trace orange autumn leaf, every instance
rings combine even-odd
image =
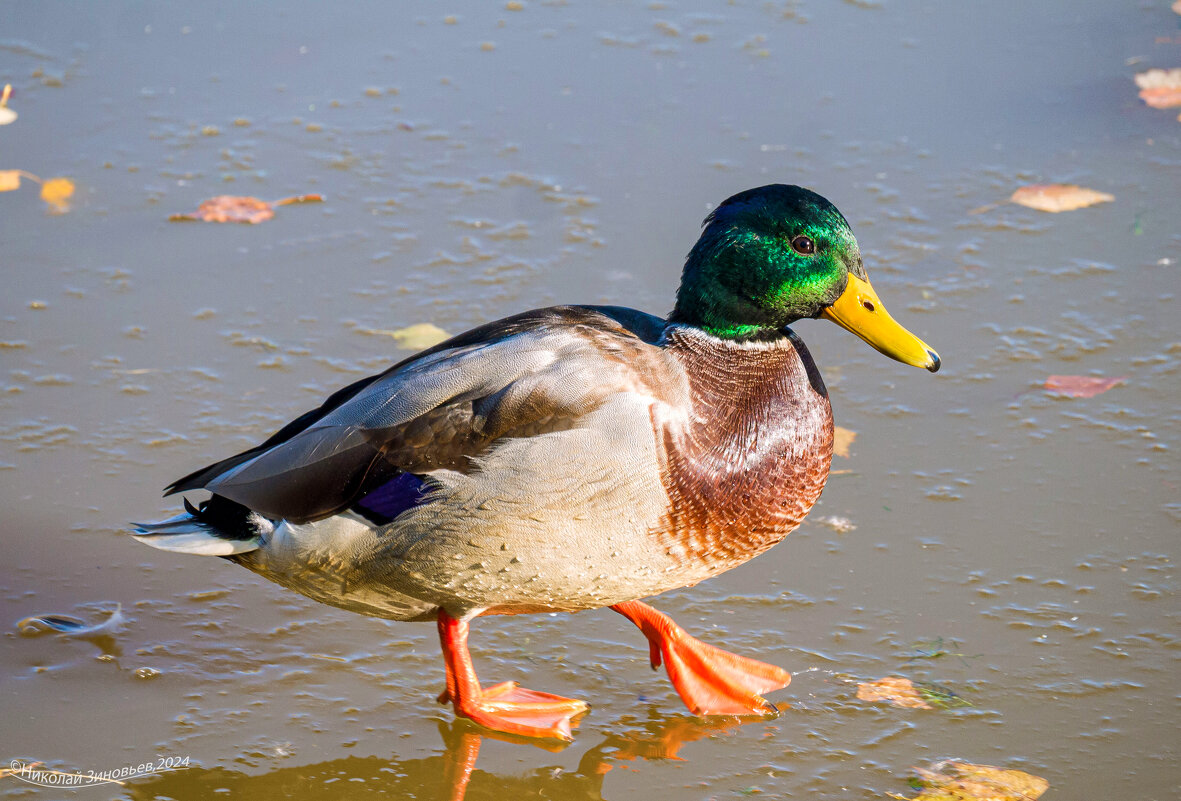
[[[915,768],[921,789],[921,793],[908,801],[1036,801],[1050,786],[1045,779],[1017,770],[950,760],[934,763],[931,769]]]
[[[1155,108],[1165,108],[1181,106],[1181,67],[1168,70],[1158,69],[1152,69],[1136,75],[1135,80],[1137,85],[1140,89],[1139,96],[1149,106]]]
[[[0,192],[7,191],[12,191],[20,188],[22,177],[42,184],[40,194],[42,199],[48,204],[50,213],[61,214],[69,211],[69,199],[73,196],[75,189],[74,183],[68,178],[54,178],[43,181],[37,176],[22,170],[0,170]]]
[[[1071,397],[1084,398],[1090,398],[1107,391],[1116,386],[1126,382],[1127,376],[1111,378],[1090,376],[1068,375],[1050,375],[1045,381],[1044,386],[1046,390]]]
[[[316,203],[324,201],[322,196],[317,194],[303,194],[305,195],[292,196],[275,201],[273,205],[278,206],[282,206],[309,203]]]
[[[20,170],[0,170],[0,192],[11,191],[19,189],[22,173]]]
[[[169,221],[201,221],[223,223],[229,222],[255,224],[271,219],[274,215],[274,206],[288,205],[297,203],[318,202],[323,199],[318,195],[304,195],[283,199],[272,203],[252,197],[234,196],[225,195],[212,198],[201,203],[195,213],[187,214],[175,214],[169,217]]]
[[[1181,106],[1181,87],[1155,87],[1140,90],[1139,96],[1149,106],[1153,108],[1168,108]]]
[[[931,705],[924,700],[922,696],[909,679],[898,677],[891,676],[870,682],[862,682],[858,684],[857,695],[858,700],[874,702],[885,701],[902,708],[934,709]]]
[[[838,426],[834,427],[834,439],[833,452],[834,456],[838,456],[846,458],[850,458],[850,448],[857,436],[857,432]]]
[[[271,204],[253,197],[218,196],[201,203],[194,214],[175,214],[170,217],[170,221],[180,221],[235,222],[256,224],[272,218],[274,214]]]
[[[42,185],[41,192],[41,198],[48,204],[50,213],[63,214],[69,211],[70,206],[69,201],[75,190],[75,184],[68,178],[60,177],[46,180]]]
[[[1017,188],[1009,198],[1011,202],[1033,209],[1054,213],[1074,210],[1114,200],[1114,196],[1109,194],[1074,185],[1050,184],[1036,184]]]

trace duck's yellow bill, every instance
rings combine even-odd
[[[927,369],[932,372],[939,371],[940,361],[938,354],[924,342],[899,324],[889,315],[870,284],[854,275],[849,273],[847,287],[834,304],[823,311],[820,316],[836,323],[859,337],[881,353],[906,364]]]

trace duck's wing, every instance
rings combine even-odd
[[[505,436],[527,436],[570,427],[613,394],[632,391],[655,392],[667,378],[668,364],[655,344],[664,329],[664,321],[635,311],[608,307],[556,307],[523,314],[475,329],[337,392],[320,407],[294,420],[261,445],[187,476],[168,487],[168,492],[204,488],[270,517],[302,522],[323,518],[347,508],[369,489],[403,471],[425,472],[441,468],[466,470],[471,459]]]

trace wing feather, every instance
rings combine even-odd
[[[323,518],[349,507],[368,490],[402,471],[427,472],[433,469],[470,470],[473,461],[501,438],[525,436],[568,428],[612,395],[656,384],[665,363],[653,342],[664,322],[636,312],[584,307],[556,307],[486,325],[338,392],[318,409],[301,416],[258,447],[199,471],[173,484],[172,491],[202,487],[268,516],[302,522]]]

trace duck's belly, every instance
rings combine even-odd
[[[263,548],[234,557],[235,561],[284,587],[324,603],[359,614],[393,620],[433,620],[440,606],[455,616],[578,611],[599,608],[695,583],[715,572],[685,565],[656,544],[634,517],[618,519],[613,530],[603,531],[604,519],[535,510],[525,523],[484,525],[481,517],[468,517],[464,530],[448,537],[448,525],[427,513],[433,503],[422,507],[422,520],[404,521],[379,531],[362,518],[344,514],[308,525],[280,524]],[[413,536],[428,526],[433,531],[428,542]],[[504,501],[503,497],[488,501],[480,513]]]
[[[446,609],[453,615],[582,610],[601,607],[661,592],[706,578],[700,565],[687,565],[651,534],[667,513],[667,494],[662,483],[648,407],[652,401],[636,395],[621,395],[588,416],[578,428],[505,442],[479,460],[472,473],[432,473],[443,486],[434,499],[401,516],[378,535],[379,546],[359,567],[369,584],[385,584]]]

